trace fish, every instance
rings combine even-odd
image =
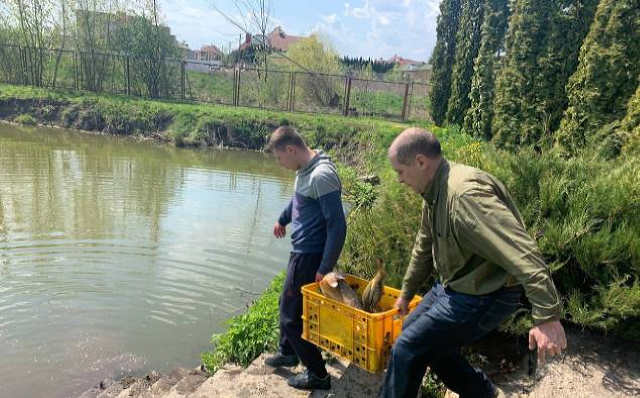
[[[339,288],[338,274],[334,272],[330,272],[325,275],[319,283],[319,287],[324,296],[333,299],[342,303],[343,299],[342,294]]]
[[[368,312],[377,312],[376,309],[379,302],[382,296],[384,279],[385,279],[387,275],[385,270],[380,260],[378,263],[378,270],[376,274],[372,280],[368,283],[363,292],[362,297],[362,302],[364,310]]]
[[[330,272],[324,276],[322,280],[319,282],[319,286],[322,293],[327,297],[346,304],[357,309],[363,309],[362,304],[359,297],[353,288],[349,286],[342,274],[335,272]]]

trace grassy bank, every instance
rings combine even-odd
[[[276,127],[284,123],[293,124],[301,130],[312,144],[317,146],[332,147],[336,145],[345,145],[363,131],[396,134],[402,129],[403,124],[364,118],[354,118],[346,119],[339,116],[276,112],[246,108],[147,100],[131,97],[77,92],[0,84],[0,118],[19,122],[24,121],[112,134],[154,138],[171,142],[178,146],[202,146],[221,145],[251,149],[261,149],[269,133]]]

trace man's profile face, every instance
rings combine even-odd
[[[297,170],[298,166],[296,160],[296,148],[290,145],[286,145],[282,150],[275,148],[272,152],[277,161],[279,165],[287,169],[293,170]]]
[[[404,164],[398,161],[396,154],[392,152],[389,157],[392,167],[396,173],[398,178],[398,181],[410,187],[416,193],[421,194],[424,192],[428,184],[427,177],[428,160],[425,156],[418,154],[410,164]]]

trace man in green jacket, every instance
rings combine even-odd
[[[460,398],[492,398],[498,395],[495,387],[483,372],[472,367],[460,353],[460,347],[479,339],[495,328],[518,308],[523,293],[531,301],[534,326],[529,333],[529,349],[538,348],[538,360],[558,354],[566,347],[566,337],[560,321],[561,303],[547,267],[535,242],[527,232],[515,204],[503,184],[494,177],[478,169],[447,161],[442,156],[439,142],[433,134],[423,129],[409,128],[396,137],[389,149],[388,156],[399,180],[423,197],[422,220],[396,306],[402,314],[408,313],[408,303],[418,289],[434,272],[438,280],[419,305],[404,321],[403,330],[393,347],[381,395],[386,398],[415,397],[428,365],[449,389],[459,394]]]

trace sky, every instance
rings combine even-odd
[[[279,24],[288,35],[306,36],[316,33],[328,40],[339,54],[356,57],[388,59],[396,54],[403,57],[421,61],[428,61],[436,42],[436,22],[439,11],[439,0],[353,0],[345,1],[323,0],[271,0],[271,25],[269,31]],[[236,21],[241,20],[241,13],[235,8],[233,0],[159,0],[165,22],[180,41],[184,41],[193,49],[197,49],[206,44],[237,48],[239,37],[242,32],[213,9],[213,5]]]

